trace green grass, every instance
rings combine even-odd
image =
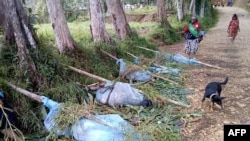
[[[146,14],[144,13],[149,14],[156,13],[157,9],[156,10],[156,6],[145,6],[147,7],[140,8],[136,8],[131,10],[129,9],[125,10],[125,13],[130,14]]]
[[[40,59],[35,61],[38,73],[43,77],[43,83],[35,93],[47,96],[59,102],[69,102],[78,104],[82,104],[90,99],[89,94],[95,95],[87,91],[85,85],[94,83],[96,80],[76,73],[68,69],[66,65],[71,65],[83,70],[110,80],[128,82],[118,77],[119,68],[115,60],[100,52],[100,48],[119,58],[123,58],[127,62],[132,64],[134,58],[128,55],[127,52],[134,54],[138,57],[152,59],[155,57],[155,53],[137,48],[138,46],[148,48],[154,50],[158,50],[158,42],[164,42],[164,45],[169,44],[174,44],[182,39],[181,35],[177,34],[188,21],[178,22],[176,16],[171,16],[169,19],[172,29],[160,26],[160,24],[156,22],[141,23],[131,22],[129,23],[133,32],[132,36],[126,40],[120,41],[115,38],[114,28],[112,24],[106,24],[106,27],[111,36],[116,39],[117,44],[114,46],[103,43],[96,43],[92,42],[89,30],[90,21],[80,22],[72,22],[68,23],[69,28],[72,35],[78,46],[79,52],[77,56],[71,54],[59,55],[56,48],[55,41],[55,37],[52,29],[51,24],[47,24],[35,25],[39,40],[39,45]],[[118,113],[125,119],[129,120],[136,118],[142,121],[140,125],[135,127],[136,130],[146,132],[153,141],[166,141],[164,140],[176,141],[180,141],[180,128],[174,124],[179,121],[184,122],[183,118],[186,115],[175,111],[178,107],[165,102],[164,98],[170,98],[184,103],[188,103],[184,93],[187,92],[182,84],[179,86],[171,85],[169,82],[158,79],[150,83],[136,87],[145,92],[145,95],[154,101],[154,106],[149,108],[133,107],[120,107],[115,109],[103,106],[96,105],[97,113]],[[40,110],[41,104],[37,103],[22,95],[12,90],[6,86],[5,82],[10,81],[22,88],[29,90],[27,79],[19,70],[18,63],[17,46],[9,47],[3,45],[0,57],[0,66],[1,88],[7,96],[7,100],[13,103],[11,100],[15,99],[15,106],[20,115],[20,127],[22,131],[28,134],[40,132],[44,133],[42,117]],[[185,70],[187,66],[169,62],[161,62],[169,67]],[[184,76],[163,75],[163,76],[175,81],[181,82]],[[146,12],[155,12],[154,7],[146,7],[146,8],[135,10],[134,13]],[[209,21],[213,19],[201,19],[202,23],[207,29],[215,24]],[[149,32],[140,37],[136,32],[140,30],[145,30],[149,28]],[[151,62],[145,62],[143,67],[148,67]]]

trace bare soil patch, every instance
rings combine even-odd
[[[216,26],[209,31],[200,45],[200,48],[195,58],[201,61],[224,68],[223,70],[216,69],[205,67],[192,67],[186,72],[187,78],[185,83],[185,87],[195,90],[195,94],[188,96],[191,106],[192,107],[186,110],[190,112],[197,111],[204,111],[203,117],[194,122],[188,123],[182,130],[181,135],[183,141],[223,141],[223,128],[224,124],[239,124],[250,120],[250,106],[249,87],[250,83],[249,79],[250,73],[249,69],[250,63],[249,64],[250,48],[249,50],[250,42],[250,38],[249,33],[250,29],[249,22],[250,24],[249,14],[243,9],[235,7],[217,7],[220,13],[219,21]],[[221,94],[227,98],[224,101],[224,111],[215,107],[215,112],[209,112],[208,108],[204,107],[202,110],[200,106],[205,87],[208,82],[215,81],[223,81],[227,75],[229,78],[229,82],[223,90]],[[240,31],[234,44],[230,45],[229,39],[227,37],[227,27],[231,18],[234,13],[239,14],[240,25],[241,31]],[[184,42],[183,42],[170,46],[164,46],[160,47],[160,50],[170,53],[179,53],[185,55],[183,52]],[[207,105],[210,101],[206,99],[206,103]]]

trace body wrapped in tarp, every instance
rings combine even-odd
[[[59,129],[59,128],[56,124],[55,118],[60,111],[60,109],[63,105],[52,100],[44,96],[42,96],[42,101],[44,105],[48,108],[49,108],[49,112],[44,121],[44,124],[46,128],[49,132],[53,132],[58,136],[73,137],[75,140],[80,141],[126,141],[124,140],[136,141],[145,140],[144,136],[140,133],[135,132],[132,126],[120,116],[117,114],[99,115],[95,115],[95,119],[96,118],[104,123],[105,124],[102,124],[92,120],[84,118],[78,119],[80,120],[68,127],[63,129]]]
[[[144,96],[140,91],[129,84],[120,82],[117,82],[107,81],[104,87],[97,90],[96,93],[96,101],[102,104],[106,104],[112,107],[125,105],[131,105],[135,106],[140,105],[143,100],[145,100],[145,98]]]
[[[53,133],[54,132],[56,136],[60,136],[71,137],[72,133],[71,134],[71,129],[69,128],[60,129],[58,128],[59,129],[53,128],[53,127],[57,126],[54,117],[55,119],[55,117],[59,112],[59,111],[62,106],[62,104],[52,100],[44,96],[41,96],[44,107],[45,105],[49,110],[49,112],[45,118],[44,121],[45,128],[50,132],[52,132],[53,129]]]
[[[78,122],[72,126],[73,130],[73,136],[81,141],[127,141],[125,140],[134,141],[141,141],[145,140],[145,135],[143,138],[143,135],[134,131],[133,127],[117,114],[111,114],[107,115],[96,115],[95,117],[99,119],[103,122],[109,126],[102,125],[92,120],[86,119],[82,119]]]
[[[139,82],[143,82],[150,81],[152,78],[152,76],[150,72],[142,70],[137,70],[130,72],[127,74],[126,73],[126,77],[125,75],[126,79],[130,80],[134,80]],[[120,68],[119,69],[119,75],[121,76],[128,70],[127,63],[122,60],[124,59],[118,59],[116,63],[117,64],[118,64]]]
[[[167,54],[165,55],[166,59],[166,60],[170,60],[174,61],[178,63],[188,64],[197,65],[201,65],[199,61],[194,58],[190,58],[190,59],[180,54]]]
[[[149,71],[151,71],[153,73],[159,73],[166,74],[179,75],[181,72],[181,70],[176,68],[171,68],[160,66],[162,67],[156,66],[151,66],[150,68],[149,66]]]

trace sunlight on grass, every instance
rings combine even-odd
[[[89,38],[91,37],[90,28],[90,21],[86,21],[84,22],[72,22],[68,23],[68,26],[70,30],[71,34],[76,42],[79,42],[87,38]],[[51,26],[51,24],[38,24],[34,26],[37,30],[37,34],[40,35],[42,34],[45,35],[52,40],[55,40],[55,38],[53,30]],[[130,22],[129,24],[131,28],[131,29],[135,29],[136,31],[144,29],[152,29],[156,27],[158,25],[154,22],[148,22],[142,23],[134,22]],[[115,36],[115,32],[114,29],[113,24],[106,23],[106,28],[108,32],[111,36]]]
[[[128,14],[144,14],[148,13],[146,14],[152,13],[156,13],[157,9],[156,6],[145,6],[147,7],[133,9],[131,10],[129,9],[125,10],[125,13]]]

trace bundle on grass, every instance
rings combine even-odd
[[[85,75],[103,82],[105,82],[105,84],[104,86],[97,89],[95,93],[96,93],[96,101],[102,104],[106,104],[112,107],[123,106],[131,105],[134,106],[141,106],[139,105],[146,107],[153,105],[152,104],[151,100],[147,99],[142,92],[138,90],[131,85],[126,83],[120,82],[113,82],[104,78],[101,77],[76,68],[71,66],[68,66],[70,69],[78,73]]]
[[[218,69],[224,69],[222,68],[217,66],[202,62],[194,58],[188,58],[182,55],[177,53],[178,54],[165,53],[148,49],[144,47],[140,47],[136,46],[141,49],[146,50],[153,52],[155,52],[156,56],[155,54],[155,59],[154,59],[157,64],[160,64],[160,62],[173,61],[177,62],[178,63],[194,65],[198,65],[205,66]]]
[[[163,66],[164,65],[159,65],[158,63],[153,62],[149,63],[151,64],[148,68],[149,71],[153,73],[157,73],[168,74],[175,75],[179,75],[181,71],[180,70],[180,69],[175,68],[171,68]],[[127,52],[127,54],[128,54],[134,58],[136,58],[134,59],[139,61],[134,61],[138,63],[139,63],[140,57],[138,57],[131,53]],[[166,64],[166,60],[164,63],[165,63],[164,66]],[[155,59],[154,61],[156,61]]]
[[[143,140],[146,138],[142,133],[135,132],[132,126],[117,114],[101,115],[94,115],[89,112],[92,110],[94,110],[92,106],[74,104],[70,103],[59,103],[45,96],[40,96],[18,87],[8,82],[8,85],[17,91],[31,98],[35,98],[36,101],[41,102],[49,109],[49,113],[44,120],[44,124],[46,128],[50,133],[47,139],[54,139],[59,136],[63,136],[68,138],[72,138],[78,141],[84,140],[89,141],[104,141],[115,140],[124,141],[128,139],[132,141]]]
[[[115,140],[124,141],[128,138],[133,141],[144,139],[144,137],[141,133],[135,132],[132,126],[117,114],[113,114],[101,115],[98,114],[94,115],[90,114],[90,112],[88,108],[76,105],[66,105],[63,103],[58,103],[46,97],[42,96],[42,100],[44,105],[50,109],[49,113],[45,119],[44,123],[48,131],[50,131],[50,135],[48,138],[60,136],[64,136],[69,138],[73,138],[78,141],[86,140],[87,141],[104,141]],[[66,118],[65,116],[70,116]]]
[[[149,72],[150,71],[145,71],[145,68],[139,66],[134,64],[131,66],[129,67],[133,68],[130,70],[128,66],[127,67],[127,63],[124,62],[123,59],[119,59],[110,54],[105,51],[101,50],[103,53],[109,56],[117,61],[117,65],[118,63],[120,66],[119,74],[122,76],[124,75],[122,74],[127,74],[126,76],[130,81],[134,79],[135,80],[139,80],[145,82],[151,80],[153,77],[161,79],[169,82],[174,84],[178,84],[178,83],[174,81],[159,75],[154,74]],[[139,69],[135,71],[131,71],[132,70],[138,69],[137,68]]]
[[[119,59],[115,62],[120,66],[119,72],[119,76],[124,79],[125,78],[131,81],[136,80],[134,81],[142,82],[146,82],[152,80],[152,74],[133,64],[127,64],[127,63],[122,60],[124,59]]]

